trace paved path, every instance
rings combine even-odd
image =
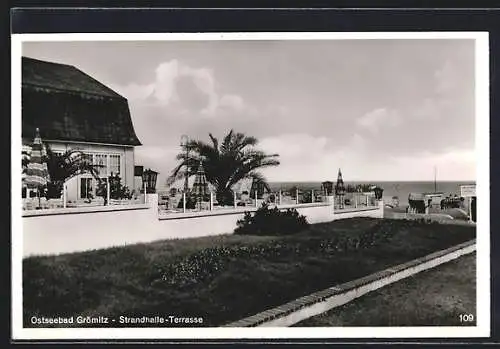
[[[357,300],[323,314],[303,321],[295,326],[404,326],[427,326],[431,325],[448,326],[475,325],[475,320],[471,322],[460,322],[460,315],[471,314],[475,317],[476,309],[476,253],[460,258],[433,269],[421,273],[363,296]]]

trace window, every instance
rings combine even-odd
[[[89,198],[92,193],[92,178],[81,178],[80,185],[81,183],[81,187],[80,198],[85,199]]]
[[[120,155],[111,155],[109,156],[110,170],[110,174],[112,173],[113,175],[120,174],[120,167],[121,163]]]
[[[94,154],[94,165],[98,165],[97,169],[96,169],[100,177],[105,177],[108,175],[107,168],[107,155],[105,154]]]

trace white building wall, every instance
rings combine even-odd
[[[158,196],[154,194],[147,194],[147,204],[139,205],[122,205],[99,207],[87,207],[67,209],[43,210],[25,212],[22,218],[23,240],[23,256],[55,254],[82,251],[138,243],[145,243],[165,239],[189,238],[225,234],[232,234],[237,225],[237,221],[243,217],[245,211],[255,211],[256,208],[244,208],[224,211],[190,212],[161,216],[158,212]],[[382,218],[384,209],[382,201],[375,207],[369,209],[334,211],[332,200],[327,204],[304,204],[279,206],[284,209],[295,207],[300,214],[306,216],[309,223],[329,222],[334,220],[358,217],[365,217]]]
[[[127,147],[129,148],[124,148],[124,155],[123,159],[124,169],[123,175],[124,185],[126,185],[131,191],[135,189],[134,176],[134,167],[135,163],[134,148],[132,147]]]

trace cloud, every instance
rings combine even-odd
[[[427,98],[416,108],[415,108],[413,112],[409,114],[412,118],[419,120],[430,120],[434,119],[434,120],[442,118],[442,105],[436,99],[432,98]]]
[[[385,108],[378,108],[367,113],[357,120],[357,125],[370,131],[377,134],[379,130],[384,127],[393,127],[399,125],[401,121],[399,114],[393,110],[389,110]]]
[[[213,70],[206,67],[196,68],[185,64],[176,59],[159,64],[155,70],[155,78],[153,82],[146,84],[133,83],[126,85],[111,85],[113,89],[128,99],[131,104],[144,103],[152,105],[156,105],[173,110],[177,113],[184,114],[190,112],[199,114],[199,116],[212,117],[228,112],[239,111],[244,111],[247,106],[243,98],[235,93],[225,94],[219,93],[216,79]]]
[[[238,111],[242,111],[245,107],[245,104],[242,97],[237,95],[233,95],[229,94],[230,95],[225,95],[220,98],[219,105],[222,108],[226,108],[233,109]]]
[[[429,180],[433,180],[433,169],[435,165],[437,169],[437,179],[454,180],[476,180],[476,152],[472,149],[449,149],[438,153],[426,151],[412,156],[399,156],[388,159],[388,167],[396,169],[400,178],[417,179],[421,180],[426,178]],[[406,172],[407,169],[411,169],[411,172]]]
[[[328,139],[325,137],[314,137],[308,134],[295,133],[293,134],[286,134],[279,136],[264,138],[259,143],[259,147],[270,153],[276,153],[280,154],[281,158],[313,158],[319,154],[323,153],[328,143]]]
[[[262,169],[263,174],[271,181],[279,180],[284,181],[310,181],[335,180],[338,168],[341,168],[346,181],[370,180],[375,181],[406,180],[433,180],[433,166],[437,166],[439,180],[475,180],[476,156],[473,149],[446,149],[440,152],[425,151],[412,155],[391,156],[384,154],[374,157],[371,151],[373,144],[360,134],[353,134],[345,145],[341,147],[335,146],[328,137],[315,137],[305,134],[296,133],[262,139],[260,147],[268,153],[279,153],[281,164],[277,167]]]
[[[448,59],[433,73],[433,87],[430,91],[430,95],[426,98],[411,111],[409,115],[418,120],[434,120],[443,119],[449,116],[457,117],[461,113],[465,113],[465,119],[472,117],[466,113],[471,113],[473,107],[474,87],[474,72],[473,67],[468,67],[464,68],[459,66],[458,62]],[[468,80],[468,84],[463,83]]]
[[[331,139],[325,136],[316,137],[305,133],[295,133],[278,136],[265,138],[259,143],[259,147],[268,153],[275,153],[279,154],[280,166],[261,170],[271,182],[277,179],[285,181],[301,181],[334,179],[337,173],[339,167],[346,171],[352,175],[366,159],[366,153],[365,151],[367,143],[364,137],[358,134],[353,134],[350,139],[344,146],[340,147],[336,146]],[[358,171],[358,176],[363,174]]]
[[[435,93],[439,95],[448,95],[452,93],[457,90],[457,87],[461,85],[460,82],[461,75],[458,67],[449,60],[447,60],[439,69],[435,71],[434,75],[435,81]]]
[[[133,83],[126,85],[119,85],[111,83],[107,83],[109,87],[119,94],[125,97],[130,101],[141,100],[145,99],[153,93],[155,86],[154,84],[150,84],[142,85]]]

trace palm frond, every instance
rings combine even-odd
[[[234,144],[234,137],[235,139],[234,131],[235,130],[231,129],[228,134],[224,137],[223,143],[221,144],[220,151],[223,153],[230,153],[232,149],[232,145]]]
[[[239,152],[243,151],[245,147],[251,146],[255,146],[259,143],[258,142],[257,138],[249,136],[247,136],[241,133],[237,133],[234,140],[234,147],[233,151],[235,152]]]
[[[218,139],[215,137],[210,133],[209,132],[209,136],[212,142],[213,146],[213,148],[217,150],[218,153],[219,150],[219,146]]]
[[[47,164],[49,174],[51,181],[58,182],[64,182],[78,175],[86,173],[91,174],[96,179],[100,181],[98,170],[102,165],[93,164],[81,150],[77,149],[66,150],[63,154],[54,153],[49,144],[45,144],[45,155],[43,159]]]
[[[260,168],[279,165],[278,154],[267,154],[259,150],[254,148],[258,142],[256,137],[247,136],[243,133],[236,132],[231,129],[224,137],[220,145],[217,138],[210,133],[208,133],[212,144],[197,140],[191,140],[186,146],[183,152],[179,153],[176,158],[179,162],[167,180],[167,184],[170,185],[185,176],[187,167],[188,176],[195,174],[200,159],[202,159],[207,181],[216,187],[218,198],[224,198],[232,186],[242,179],[251,177],[264,183],[267,183],[262,175],[255,170]]]

